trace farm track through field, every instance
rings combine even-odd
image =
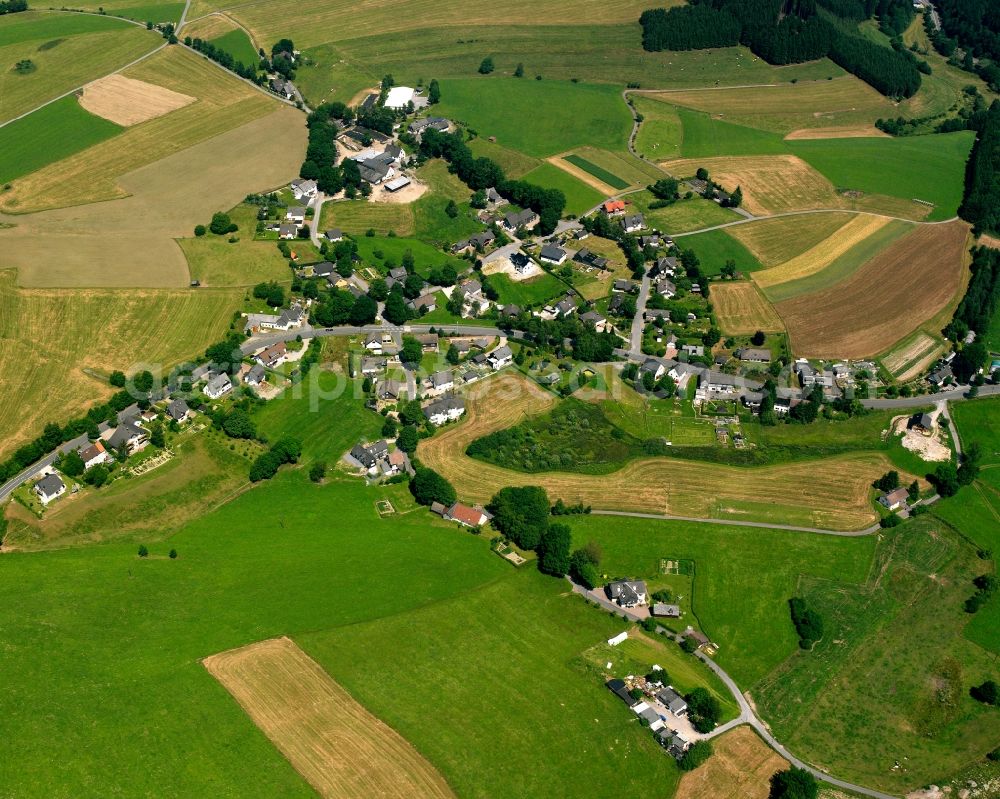
[[[888,468],[888,461],[878,452],[832,458],[823,461],[762,467],[739,467],[663,457],[632,460],[610,474],[598,475],[564,472],[522,473],[473,459],[464,454],[471,441],[548,410],[557,400],[523,377],[508,373],[480,384],[469,392],[467,418],[420,444],[420,460],[449,479],[465,501],[487,502],[498,488],[508,485],[543,485],[552,497],[571,503],[580,502],[602,509],[654,513],[704,519],[713,518],[722,503],[765,502],[770,513],[780,518],[783,507],[801,516],[801,508],[808,508],[815,528],[847,531],[867,528],[875,519],[868,500],[870,482]],[[754,510],[740,510],[739,520],[754,521]]]

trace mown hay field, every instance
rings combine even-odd
[[[23,442],[37,436],[47,421],[64,421],[112,393],[106,381],[89,376],[84,370],[95,370],[101,374],[143,363],[169,365],[200,356],[205,347],[222,336],[242,295],[241,291],[185,291],[25,290],[15,288],[13,271],[0,272],[0,362],[9,365],[0,375],[0,455],[8,454]]]
[[[740,335],[751,334],[759,330],[767,332],[780,331],[784,329],[781,319],[771,304],[763,295],[752,281],[720,283],[712,285],[711,296],[713,305],[722,332],[729,335]]]
[[[0,210],[23,213],[119,198],[128,194],[119,184],[119,179],[126,174],[270,113],[278,107],[275,101],[224,72],[203,58],[181,48],[172,47],[164,50],[123,73],[127,77],[147,82],[196,98],[196,102],[141,125],[135,125],[111,141],[103,142],[15,181],[11,190],[2,195]],[[258,142],[259,147],[285,148],[288,142]]]
[[[832,211],[827,213],[814,213],[755,221],[726,228],[727,232],[746,246],[765,267],[776,267],[807,251],[832,235],[852,219],[849,214]]]
[[[789,763],[765,744],[752,728],[744,725],[736,728],[713,741],[713,756],[699,769],[683,774],[674,799],[700,799],[705,796],[717,799],[768,799],[770,786],[770,778],[777,772],[789,768]]]
[[[27,112],[45,102],[125,65],[161,44],[163,40],[156,34],[116,19],[105,17],[29,11],[23,13],[0,16],[0,66],[0,123]],[[20,75],[13,66],[26,58],[34,64],[34,71]],[[63,130],[63,136],[73,136],[72,130]]]
[[[405,204],[376,203],[365,200],[345,200],[325,203],[321,212],[321,228],[325,230],[335,226],[352,235],[362,235],[372,228],[380,235],[392,233],[398,236],[410,236],[416,231],[412,205]]]
[[[545,188],[550,188],[562,191],[566,199],[564,214],[581,215],[598,205],[614,190],[609,191],[587,173],[559,159],[554,159],[557,163],[548,162],[542,164],[524,176],[523,180]]]
[[[277,638],[210,656],[202,664],[233,696],[253,720],[321,796],[336,799],[370,795],[390,798],[446,799],[454,795],[442,777],[402,736],[371,714],[288,638]]]
[[[889,463],[882,454],[868,453],[772,467],[743,468],[667,458],[653,458],[633,461],[614,473],[598,476],[553,472],[525,474],[484,463],[464,455],[467,445],[477,438],[515,424],[526,416],[544,412],[556,400],[519,375],[509,373],[480,384],[470,392],[467,419],[420,444],[419,459],[451,481],[464,501],[487,502],[499,488],[508,485],[543,485],[553,499],[560,498],[569,503],[581,502],[603,509],[632,510],[707,518],[721,515],[751,521],[788,519],[826,529],[851,530],[863,528],[875,519],[868,500],[870,482],[887,469]],[[640,483],[645,487],[640,493],[634,489]],[[704,491],[706,485],[714,486],[711,492]]]
[[[657,100],[705,112],[736,123],[784,135],[799,129],[814,129],[862,127],[875,132],[870,135],[882,135],[872,125],[875,118],[894,114],[895,105],[855,76],[847,75],[829,81],[820,80],[745,88],[725,88],[708,91],[672,91],[653,95]]]
[[[800,255],[776,267],[758,272],[753,278],[763,288],[804,278],[819,272],[850,249],[882,228],[891,221],[886,217],[867,215],[857,215],[849,220],[833,234]]]
[[[95,11],[117,16],[143,23],[149,21],[158,22],[178,22],[185,6],[184,2],[168,0],[159,2],[147,0],[78,0],[74,7],[87,11]]]
[[[346,0],[306,0],[302,3],[283,0],[237,4],[220,3],[215,0],[195,0],[190,11],[191,19],[224,8],[247,27],[257,42],[275,42],[283,36],[293,39],[298,47],[307,47],[348,39],[359,30],[377,29],[381,36],[440,26],[452,27],[457,38],[481,25],[495,25],[498,20],[495,6],[482,2],[415,0],[396,6],[387,15],[385,4],[377,0],[365,0],[359,3]],[[630,0],[611,6],[598,0],[554,0],[541,4],[527,0],[514,0],[504,11],[504,18],[525,25],[562,26],[579,25],[582,19],[593,25],[635,22],[645,8],[642,0]],[[663,5],[678,5],[680,0],[671,0]]]
[[[964,252],[969,231],[965,223],[957,221],[940,225],[923,225],[891,245],[846,279],[829,288],[781,302],[775,306],[789,333],[793,351],[809,357],[853,358],[873,356],[888,349],[933,318],[952,302],[962,285],[965,272]]]
[[[153,119],[181,108],[193,102],[195,98],[160,86],[126,77],[120,74],[112,74],[86,85],[79,98],[80,105],[91,113],[122,126],[130,126]]]
[[[120,190],[130,195],[121,200],[0,218],[11,227],[0,227],[0,246],[5,247],[5,264],[17,268],[19,285],[38,287],[186,287],[190,279],[187,261],[174,239],[191,235],[195,224],[208,223],[214,211],[233,207],[249,193],[265,191],[284,184],[297,173],[306,134],[299,112],[284,106],[265,116],[128,173],[117,180]],[[122,137],[158,124],[169,116],[127,130]],[[252,236],[253,230],[243,227],[238,236]],[[175,113],[185,113],[197,103]]]
[[[579,156],[594,165],[609,172],[629,184],[624,188],[645,186],[665,176],[655,165],[641,160],[627,153],[617,153],[606,150],[588,146],[575,149],[572,154]]]

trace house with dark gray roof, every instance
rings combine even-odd
[[[541,248],[539,256],[541,260],[554,265],[560,265],[566,260],[567,254],[565,250],[553,244],[547,244]]]
[[[537,214],[530,209],[526,209],[519,212],[512,212],[507,214],[503,217],[502,224],[505,229],[512,233],[517,231],[519,228],[530,229],[537,225],[540,220]]]
[[[740,361],[756,363],[770,363],[771,357],[771,351],[765,348],[755,348],[747,347],[738,349],[733,353]]]
[[[259,363],[253,365],[247,372],[243,379],[246,384],[252,386],[258,386],[266,380],[266,373],[264,368]]]
[[[62,495],[66,490],[65,484],[59,476],[53,473],[51,473],[41,478],[34,486],[34,491],[44,505]]]
[[[192,413],[184,398],[179,398],[170,402],[166,408],[166,413],[169,418],[175,422],[182,423],[190,418]]]
[[[131,454],[142,448],[148,440],[149,436],[146,430],[131,421],[126,421],[119,425],[108,439],[107,443],[109,448],[116,451],[124,446],[127,454]]]
[[[609,583],[604,589],[609,599],[624,608],[630,608],[646,604],[648,591],[644,581],[627,581],[623,580]]]
[[[460,397],[448,397],[431,403],[424,408],[423,412],[428,421],[435,426],[439,426],[445,423],[459,418],[465,411],[465,401]]]
[[[487,360],[490,366],[496,370],[504,367],[510,364],[513,360],[513,355],[509,346],[504,345],[495,349],[487,355]]]
[[[645,222],[643,214],[636,214],[626,215],[621,220],[621,227],[628,233],[637,232],[645,227]]]

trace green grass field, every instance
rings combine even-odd
[[[694,250],[700,261],[703,272],[709,276],[720,274],[722,268],[729,259],[735,261],[738,271],[751,272],[764,268],[758,259],[740,242],[728,234],[726,230],[718,230],[677,238],[678,247]]]
[[[1000,399],[992,398],[981,398],[974,401],[957,403],[951,406],[951,412],[963,442],[967,445],[973,441],[978,442],[982,448],[982,464],[1000,464]]]
[[[974,139],[971,132],[962,131],[943,135],[894,138],[835,139],[786,142],[789,151],[805,160],[825,176],[837,187],[933,203],[935,207],[928,220],[942,220],[954,217],[962,197],[965,164]]]
[[[725,121],[712,118],[707,114],[677,106],[676,111],[683,127],[683,137],[680,150],[681,157],[705,157],[783,154],[787,151],[787,146],[780,135]]]
[[[809,276],[763,288],[765,294],[773,303],[828,288],[847,278],[891,244],[914,229],[914,224],[898,220],[892,221],[845,252],[820,271]]]
[[[511,572],[509,566],[490,554],[484,540],[449,528],[424,512],[379,519],[373,501],[387,495],[402,509],[409,500],[406,490],[367,489],[359,480],[313,486],[301,471],[280,477],[193,521],[164,543],[149,542],[150,558],[136,559],[136,541],[3,557],[3,594],[8,604],[18,601],[19,613],[6,624],[1,661],[6,677],[0,726],[8,736],[16,732],[25,750],[18,759],[5,759],[0,774],[5,789],[19,796],[84,795],[95,792],[137,797],[161,793],[165,784],[177,795],[224,795],[315,796],[306,784],[198,662],[207,655],[274,636],[291,635],[389,616],[460,594]],[[374,572],[387,589],[380,601],[344,603],[344,597],[371,592]],[[171,546],[180,554],[175,561],[165,556]],[[81,641],[86,641],[87,658],[79,657]],[[595,770],[591,777],[609,779]]]
[[[565,293],[568,289],[565,283],[547,272],[537,277],[524,281],[515,281],[505,274],[497,274],[489,277],[490,282],[499,294],[499,303],[504,304],[515,304],[523,306],[538,306]]]
[[[866,579],[876,544],[872,538],[839,539],[760,529],[595,516],[569,517],[576,547],[594,539],[604,551],[601,569],[609,575],[625,575],[653,580],[658,579],[660,559],[687,559],[695,561],[693,610],[705,632],[721,646],[717,658],[743,689],[752,686],[797,649],[797,639],[787,613],[787,599],[794,595],[801,574],[859,584]]]
[[[80,106],[75,96],[67,96],[33,112],[28,116],[0,128],[0,182],[6,182],[81,151],[97,143],[113,137],[123,130],[121,126],[90,113]]]
[[[576,154],[571,154],[565,157],[565,160],[578,167],[615,189],[625,189],[631,184],[609,171],[591,162]]]
[[[233,56],[237,61],[249,66],[256,66],[260,58],[249,37],[242,29],[236,28],[221,36],[211,40],[212,44]]]
[[[871,573],[863,585],[841,578],[825,579],[805,574],[799,580],[797,590],[824,619],[824,638],[809,652],[795,652],[753,689],[757,704],[779,739],[804,760],[819,763],[846,779],[899,794],[957,771],[997,745],[996,713],[970,698],[968,689],[996,670],[987,652],[963,638],[961,631],[970,618],[960,607],[971,588],[971,578],[983,569],[972,548],[936,520],[924,517],[882,537]]]
[[[566,198],[565,215],[581,215],[598,205],[605,199],[604,195],[567,172],[549,163],[543,163],[530,172],[523,176],[523,180],[547,188],[557,189],[563,192]]]
[[[606,85],[574,84],[568,81],[518,79],[499,77],[441,79],[442,99],[435,112],[468,125],[484,137],[495,136],[498,143],[532,156],[543,157],[567,151],[584,144],[615,151],[624,150],[631,124],[629,113],[616,88]]]
[[[0,72],[0,123],[31,111],[43,103],[122,67],[162,43],[158,35],[114,18],[79,14],[30,12],[0,16],[0,64],[5,65]],[[14,64],[29,59],[34,67],[26,74],[15,71]]]
[[[389,260],[395,266],[400,266],[407,250],[413,255],[416,271],[426,277],[433,268],[450,264],[460,273],[468,269],[469,263],[415,238],[392,237],[378,236],[374,237],[360,236],[356,238],[358,253],[365,262],[383,268]]]
[[[116,7],[104,6],[106,13],[141,22],[151,21],[156,22],[177,22],[180,18],[184,8],[184,2],[166,2],[164,3],[141,3],[134,5],[119,5],[113,2],[112,5]]]
[[[486,138],[478,137],[467,143],[470,149],[476,157],[487,157],[499,164],[508,177],[518,179],[535,168],[542,162],[538,159],[515,150],[490,141]]]
[[[680,157],[684,131],[684,127],[675,106],[640,95],[632,95],[633,108],[643,116],[635,141],[635,150],[649,160],[668,160]]]
[[[650,209],[649,204],[656,199],[647,190],[629,195],[626,200],[634,205],[635,210],[644,214],[647,224],[669,234],[683,233],[735,221],[741,218],[735,211],[723,208],[713,201],[697,198],[679,201],[665,208]]]
[[[623,629],[624,624],[566,594],[566,586],[527,567],[479,590],[405,614],[392,613],[380,620],[297,637],[303,647],[366,706],[414,744],[440,770],[459,796],[477,797],[664,793],[676,784],[678,773],[673,763],[659,752],[652,736],[603,685],[603,675],[583,658],[585,652]]]

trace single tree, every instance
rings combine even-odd
[[[438,81],[435,79],[431,79],[428,89],[428,101],[431,105],[439,103],[441,98],[441,93]]]
[[[169,552],[169,558],[172,559],[176,559],[178,556],[177,550],[172,548]]]
[[[569,572],[571,564],[570,551],[572,536],[570,528],[562,524],[550,524],[541,537],[538,569],[544,573],[559,577],[563,576]]]
[[[792,767],[788,770],[776,772],[772,777],[769,799],[816,799],[819,789],[816,781],[812,774],[802,768]]]
[[[145,558],[149,555],[147,547],[143,544],[141,544],[138,549],[137,555],[141,558]]]
[[[109,384],[115,387],[122,388],[126,387],[127,380],[126,375],[120,370],[111,371],[109,378]]]
[[[416,427],[412,425],[405,425],[399,432],[396,441],[397,447],[404,452],[411,455],[416,451],[419,440],[418,432]]]
[[[516,66],[513,75],[518,78],[523,77],[524,73],[524,68],[523,63],[519,62]]]
[[[482,61],[479,67],[478,72],[481,74],[486,75],[491,73],[495,70],[493,59],[490,57],[485,57]]]
[[[326,462],[322,460],[319,460],[314,462],[310,468],[309,475],[310,481],[318,483],[324,479],[326,472]]]
[[[82,475],[84,471],[84,463],[80,455],[77,450],[72,450],[63,456],[59,464],[60,470],[70,477],[76,477]]]

